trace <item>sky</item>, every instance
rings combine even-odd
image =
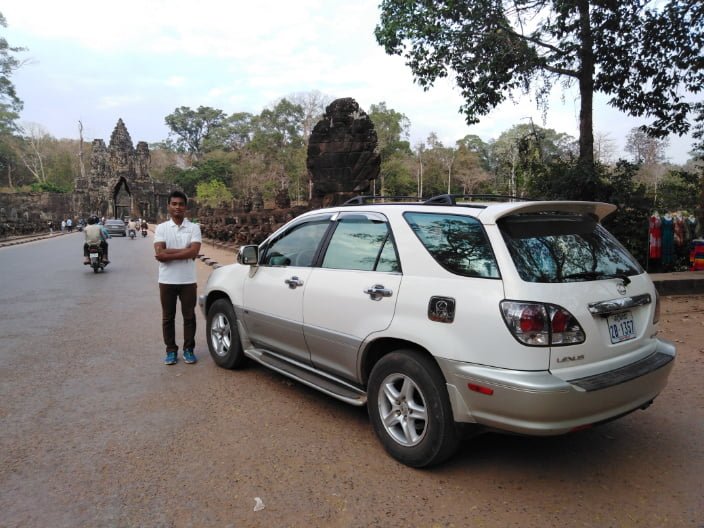
[[[55,137],[79,139],[78,122],[82,122],[84,140],[100,138],[108,142],[119,117],[123,119],[135,145],[138,141],[157,142],[168,138],[169,130],[163,119],[181,105],[196,109],[201,105],[219,109],[228,114],[239,112],[257,114],[287,95],[317,91],[332,98],[353,97],[364,111],[381,102],[409,118],[411,145],[424,141],[432,131],[448,147],[469,133],[490,141],[517,124],[530,122],[578,137],[579,98],[576,91],[555,87],[545,117],[528,96],[503,103],[477,124],[468,126],[459,110],[463,100],[450,79],[440,81],[427,92],[416,84],[402,57],[386,55],[372,34],[379,19],[379,0],[140,0],[97,1],[93,0],[5,0],[0,8],[9,26],[0,30],[11,46],[28,48],[15,56],[26,63],[10,77],[24,105],[19,124],[39,125]],[[644,123],[607,106],[605,97],[595,96],[594,129],[614,142],[617,157],[630,158],[623,148],[629,130]],[[691,137],[671,137],[667,154],[670,162],[685,163],[693,144]]]

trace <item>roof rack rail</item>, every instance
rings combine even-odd
[[[349,199],[342,204],[343,206],[354,205],[361,205],[383,201],[393,202],[412,201],[420,202],[422,199],[417,196],[383,196],[361,195],[353,198]]]
[[[493,199],[496,200],[527,201],[531,199],[519,197],[512,195],[484,194],[445,194],[434,196],[425,200],[422,204],[431,205],[457,205],[457,199],[480,199],[489,200]]]

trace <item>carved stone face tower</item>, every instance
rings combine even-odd
[[[149,175],[150,152],[146,142],[138,142],[136,149],[124,123],[120,117],[112,133],[108,148],[102,139],[93,139],[90,172],[88,178],[78,178],[75,185],[76,197],[75,209],[83,216],[94,214],[107,217],[122,218],[129,216],[135,218],[139,217],[154,221],[160,220],[166,217],[166,203],[170,188],[167,184],[154,182]]]

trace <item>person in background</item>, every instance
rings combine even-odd
[[[187,198],[185,194],[179,191],[174,191],[169,195],[167,207],[171,219],[158,225],[154,233],[155,258],[159,263],[158,280],[162,310],[162,332],[166,350],[165,365],[177,364],[178,346],[175,339],[175,323],[177,300],[180,300],[183,319],[184,340],[183,345],[183,358],[186,363],[192,364],[197,361],[194,351],[195,345],[196,323],[195,309],[197,298],[197,290],[195,260],[200,250],[202,240],[200,227],[186,218]]]
[[[88,225],[84,231],[84,236],[85,240],[84,247],[84,265],[90,264],[89,253],[89,245],[94,244],[98,244],[102,248],[103,254],[102,260],[105,264],[109,263],[108,256],[108,246],[107,239],[111,237],[105,228],[99,225],[97,216],[91,216],[88,220]]]
[[[127,227],[129,237],[130,236],[136,236],[136,222],[132,219],[131,218],[128,222]]]

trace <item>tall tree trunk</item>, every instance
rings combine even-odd
[[[580,116],[579,161],[583,170],[593,174],[594,170],[594,147],[593,124],[593,98],[595,67],[594,63],[593,46],[589,8],[589,0],[580,0],[578,6],[580,17],[580,38],[581,42],[580,55],[581,64],[579,77],[580,103]]]

